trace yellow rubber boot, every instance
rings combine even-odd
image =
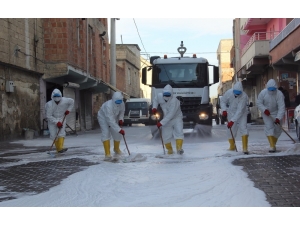
[[[168,154],[173,154],[173,149],[171,143],[166,143],[168,144],[165,144],[166,149],[168,150]]]
[[[228,139],[230,145],[228,150],[232,150],[231,151],[235,150],[235,144],[233,139]]]
[[[64,139],[66,138],[62,137],[58,137],[57,141],[56,142],[56,149],[58,153],[61,153],[67,151],[67,148],[64,148]]]
[[[104,150],[105,154],[105,159],[103,160],[110,160],[112,158],[110,154],[110,140],[105,140],[107,141],[103,141]]]
[[[63,148],[62,143],[62,137],[58,137],[56,140],[55,144],[56,148],[56,150],[58,153],[62,151]]]
[[[119,155],[123,154],[122,153],[119,147],[120,145],[120,141],[114,141],[114,152]]]
[[[275,139],[274,138],[276,137],[272,136],[267,136],[268,140],[270,144],[270,148],[269,152],[274,153],[276,150],[275,143]]]
[[[176,139],[176,144],[177,154],[183,154],[184,152],[182,148],[183,143],[183,139]]]
[[[244,154],[248,154],[248,135],[244,135],[243,137],[242,135],[242,140],[243,150]]]
[[[55,143],[56,150],[58,153],[61,149],[60,148],[59,138],[56,138]]]
[[[274,145],[276,149],[276,145],[278,138],[277,138],[273,136],[272,136],[274,140]]]

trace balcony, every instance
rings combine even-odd
[[[251,46],[254,42],[263,41],[268,41],[268,45],[269,45],[269,41],[273,39],[275,36],[279,34],[279,32],[278,31],[274,32],[257,32],[253,34],[246,44],[242,49],[241,53],[242,57]],[[269,52],[269,47],[268,49],[268,54]]]
[[[272,40],[270,42],[270,52],[273,49],[282,41],[297,28],[300,24],[300,18],[295,18]]]
[[[279,35],[276,36],[270,43],[270,58],[272,61],[272,66],[277,70],[281,70],[298,72],[300,69],[300,62],[299,58],[300,52],[300,18],[295,18],[281,31]]]
[[[269,58],[268,60],[269,55],[270,47],[269,41],[275,37],[279,32],[257,32],[255,33],[254,33],[246,44],[241,51],[241,67],[245,67],[246,71],[250,71],[253,73],[261,73],[264,67],[269,64]]]

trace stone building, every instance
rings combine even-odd
[[[140,49],[138,45],[136,44],[117,44],[116,47],[116,58],[117,66],[124,68],[125,72],[125,82],[124,84],[125,88],[125,92],[130,95],[130,97],[140,98],[141,97],[140,88],[140,69],[141,65],[140,60]],[[119,82],[117,79],[117,83]]]

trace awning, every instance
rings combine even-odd
[[[77,69],[69,65],[67,65],[67,73],[62,75],[47,77],[48,78],[43,78],[45,81],[54,83],[62,85],[67,85],[71,83],[76,84],[78,84],[78,86],[73,88],[79,88],[79,90],[86,90],[90,91],[94,93],[104,93],[109,91],[109,89],[123,93],[124,97],[124,98],[129,99],[130,97],[129,95],[119,90],[113,86],[107,83],[100,79],[95,78],[89,75],[85,72]]]

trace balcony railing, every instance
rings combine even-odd
[[[283,40],[292,32],[300,25],[300,18],[295,18],[273,39],[270,43],[270,50],[272,50],[274,48]]]
[[[271,40],[277,35],[278,35],[279,32],[277,31],[273,31],[275,32],[257,32],[253,34],[246,44],[242,49],[241,51],[241,55],[242,57],[245,53],[255,41],[258,41],[263,40],[263,41],[267,40]]]

